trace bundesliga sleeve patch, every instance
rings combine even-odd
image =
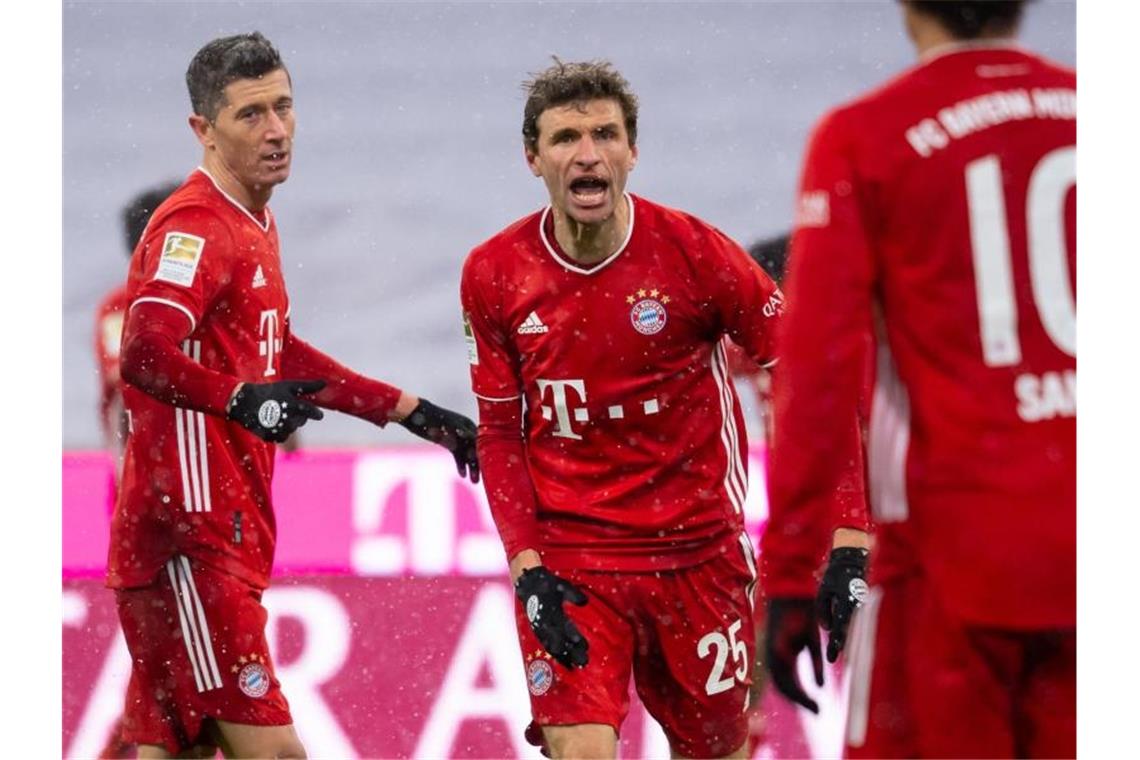
[[[180,232],[168,232],[165,237],[158,267],[154,279],[170,282],[188,288],[192,283],[204,248],[205,240],[200,237]]]
[[[479,361],[476,342],[469,316],[465,311],[463,317],[464,337],[467,348],[468,359],[469,365],[478,365]]]

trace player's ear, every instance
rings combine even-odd
[[[532,151],[529,146],[524,145],[524,156],[528,166],[535,177],[542,177],[541,167],[539,166],[537,153]]]
[[[630,158],[628,162],[627,171],[632,171],[636,165],[638,157],[638,147],[635,142],[635,144],[631,145]]]
[[[213,131],[213,127],[209,120],[204,116],[195,113],[188,116],[188,122],[197,139],[205,148],[210,149],[214,147]]]

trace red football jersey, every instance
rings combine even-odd
[[[550,208],[522,219],[471,252],[462,276],[462,299],[467,325],[473,390],[480,399],[513,404],[525,399],[525,452],[537,502],[538,535],[543,556],[588,569],[643,571],[691,565],[708,559],[743,530],[742,509],[747,485],[745,428],[720,339],[726,333],[762,364],[773,360],[774,325],[782,305],[781,292],[746,252],[716,229],[687,214],[627,194],[631,209],[629,237],[616,253],[590,268],[578,264],[557,247]],[[486,487],[494,509],[498,493],[488,477]]]
[[[1006,42],[998,45],[963,44],[931,51],[916,67],[821,120],[811,139],[801,182],[788,285],[790,311],[781,330],[781,376],[775,389],[776,419],[771,478],[772,519],[776,525],[798,524],[818,543],[820,529],[800,503],[804,490],[829,477],[829,452],[839,447],[839,432],[825,421],[855,404],[860,336],[870,327],[878,334],[877,364],[868,453],[874,519],[891,538],[901,538],[955,615],[975,623],[1024,628],[1075,625],[1075,174],[1076,104],[1075,73]],[[773,559],[810,549],[773,546]]]
[[[108,584],[114,588],[149,584],[174,552],[189,556],[262,588],[267,585],[274,552],[276,527],[270,497],[275,447],[223,417],[171,406],[126,383],[123,396],[131,417],[122,484],[112,524]],[[266,382],[278,380],[289,306],[280,264],[277,228],[268,208],[259,219],[222,191],[204,170],[199,169],[157,209],[130,263],[128,287],[132,309],[140,303],[158,303],[182,313],[194,329],[182,347],[195,362],[239,381]]]

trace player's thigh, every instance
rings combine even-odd
[[[559,760],[563,758],[575,758],[603,760],[609,760],[616,757],[617,747],[617,733],[611,725],[593,723],[587,724],[547,726],[543,728],[544,740],[552,758]]]
[[[1018,698],[1017,715],[1018,755],[1035,758],[1056,757],[1076,757],[1076,630],[1039,633],[1030,637],[1027,651],[1028,675],[1027,681]]]
[[[264,634],[267,614],[260,602],[260,592],[233,577],[183,556],[176,556],[169,561],[151,589],[119,593],[119,613],[133,662],[122,736],[128,741],[163,746],[172,753],[183,752],[200,742],[208,718],[249,725],[286,726],[293,722],[274,672]]]
[[[223,720],[213,720],[212,733],[226,758],[306,758],[306,753],[293,725],[271,726],[251,725],[228,722]]]
[[[751,593],[755,579],[754,558],[746,545],[734,546],[727,553],[700,565],[672,573],[643,577],[639,584],[637,647],[634,668],[637,691],[650,714],[662,726],[675,757],[727,757],[742,750],[748,731],[747,708],[754,656],[755,622]]]
[[[567,618],[573,621],[588,643],[588,664],[584,667],[568,669],[553,659],[546,651],[533,632],[521,606],[516,604],[516,625],[534,722],[541,727],[601,724],[610,727],[616,735],[629,710],[628,688],[633,652],[633,630],[623,611],[628,605],[626,598],[627,585],[619,575],[596,572],[579,573],[560,568],[552,568],[555,572],[571,581],[587,595],[588,603],[583,606],[565,604]]]
[[[917,754],[924,757],[1011,757],[1015,755],[1014,695],[1023,664],[1023,648],[1016,634],[966,625],[943,607],[935,589],[921,586],[911,606],[910,646],[906,653],[907,687],[913,709],[913,721]]]
[[[119,732],[123,742],[140,746],[140,757],[175,757],[195,746],[202,729],[202,717],[194,703],[196,695],[189,652],[180,623],[179,605],[176,594],[164,571],[149,587],[116,590],[117,609],[121,626],[131,659],[131,670]]]

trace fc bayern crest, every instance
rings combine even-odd
[[[540,696],[549,691],[554,681],[554,672],[549,662],[545,659],[540,658],[532,660],[527,667],[527,681],[529,691],[536,696]]]
[[[261,698],[268,692],[270,685],[270,678],[267,670],[260,662],[250,662],[241,669],[238,678],[238,686],[243,693],[252,698]]]
[[[658,333],[664,328],[667,318],[666,309],[662,302],[654,298],[644,298],[635,303],[632,308],[630,314],[631,323],[638,332],[645,335],[652,335]]]

